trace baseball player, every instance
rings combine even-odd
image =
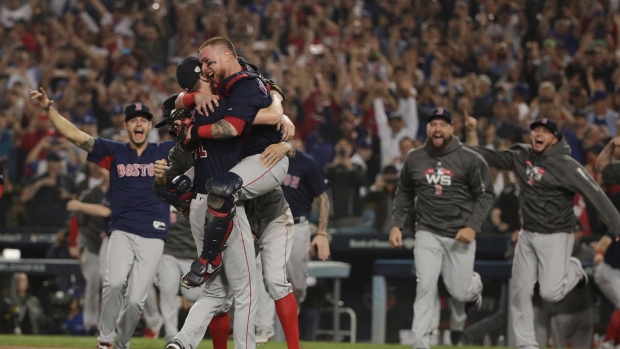
[[[295,329],[294,333],[287,334],[287,339],[291,338],[291,343],[296,343],[296,348],[299,346],[298,342],[297,323],[296,319],[297,311],[296,305],[292,296],[288,297],[290,290],[290,286],[284,277],[278,276],[277,270],[284,271],[285,256],[280,256],[286,252],[290,253],[290,247],[287,250],[286,235],[284,239],[276,239],[272,236],[278,236],[278,234],[265,234],[273,238],[263,239],[259,238],[259,245],[272,246],[265,249],[269,252],[264,254],[264,258],[270,257],[272,261],[265,265],[274,265],[274,271],[269,273],[270,277],[266,282],[270,291],[277,303],[282,304],[282,315],[290,318],[292,313],[294,322],[290,320],[285,321],[292,324],[291,328]],[[177,70],[177,76],[182,87],[190,86],[195,87],[200,78],[197,70],[191,68],[191,64],[199,64],[193,57],[187,57],[179,66]],[[200,332],[200,327],[198,327],[198,332],[191,330],[192,323],[196,325],[201,325],[203,319],[205,319],[204,315],[207,311],[198,312],[201,321],[187,322],[189,330],[182,330],[176,341],[171,344],[181,346],[186,342],[190,342],[196,337],[196,333]],[[208,157],[195,163],[194,187],[197,192],[203,187],[199,184],[203,177],[208,178],[208,174],[214,173],[213,168],[202,168],[200,162],[209,161]],[[274,230],[282,232],[291,236],[290,226],[287,230],[286,219],[292,220],[290,212],[287,214],[278,213],[282,216],[278,219],[271,218],[269,221],[273,221],[267,230]],[[201,147],[197,153],[200,154],[203,149],[208,154],[221,154],[223,148],[207,151],[203,148],[209,147],[213,148],[213,145],[223,141],[207,140],[201,140]],[[285,205],[283,210],[278,209],[279,206],[274,204],[274,201],[267,201],[262,205],[260,205],[262,211],[269,207],[268,212],[275,207],[277,212],[282,212],[287,209],[288,205]],[[196,199],[192,203],[190,214],[190,218],[200,214],[196,214],[196,211],[200,212],[200,206],[195,205]],[[239,249],[235,249],[229,246],[224,256],[246,251]],[[217,124],[219,118],[212,119],[214,115],[210,115],[209,118],[202,118],[197,122],[208,121]],[[225,322],[228,317],[224,314],[213,319],[219,322]],[[197,307],[198,310],[205,305],[203,301]],[[224,110],[221,104],[216,110],[221,111]],[[245,289],[251,292],[252,288],[246,285]],[[189,83],[187,83],[187,77],[193,77]],[[188,64],[191,69],[182,69]],[[196,226],[200,227],[202,225],[193,223],[192,226]],[[238,330],[235,333],[237,339],[237,333],[245,333]],[[200,89],[203,84],[198,84],[197,88]],[[199,228],[194,235],[200,234]],[[210,161],[216,161],[212,155]],[[197,199],[200,198],[200,194],[196,194]],[[239,311],[239,306],[236,306],[237,312]],[[225,327],[217,325],[212,327]],[[257,116],[255,123],[259,121]],[[227,335],[228,331],[222,331]],[[234,300],[237,302],[237,295]],[[283,152],[278,152],[283,156]],[[285,203],[283,197],[281,201]],[[283,264],[278,267],[278,263]],[[270,152],[266,151],[263,155]],[[201,216],[204,217],[204,211]],[[206,319],[208,325],[208,316]],[[242,192],[247,189],[243,188]],[[230,158],[229,154],[226,158]],[[235,325],[237,328],[237,321]]]
[[[571,257],[574,241],[573,235],[574,223],[573,201],[575,193],[579,193],[588,199],[598,210],[604,223],[616,234],[620,232],[620,215],[600,188],[583,167],[570,157],[570,148],[558,130],[556,123],[552,119],[540,118],[530,125],[531,133],[531,145],[517,144],[508,150],[496,151],[481,147],[470,148],[481,154],[492,166],[502,170],[512,170],[517,178],[521,189],[521,206],[523,214],[523,226],[520,232],[513,261],[512,276],[513,277],[511,306],[516,342],[518,348],[538,348],[535,336],[533,317],[532,295],[535,283],[539,282],[541,299],[556,303],[578,284],[585,285],[588,278],[578,259]],[[469,145],[477,145],[476,126],[476,119],[467,117],[467,140]]]
[[[151,190],[154,173],[154,161],[166,157],[174,143],[170,141],[156,144],[147,142],[147,135],[152,127],[152,115],[146,106],[138,102],[128,105],[125,109],[125,122],[129,138],[128,144],[92,137],[78,129],[54,109],[45,91],[41,87],[40,92],[30,90],[31,98],[37,100],[59,133],[81,148],[88,152],[88,160],[96,163],[110,171],[110,187],[107,194],[110,204],[111,213],[108,229],[109,237],[107,254],[108,266],[103,286],[101,313],[99,325],[98,349],[110,349],[114,341],[114,348],[121,349],[128,348],[130,339],[140,318],[146,296],[156,274],[162,254],[169,223],[169,209],[167,204],[158,200]]]
[[[600,239],[596,247],[596,254],[594,258],[595,271],[594,272],[594,281],[606,297],[614,304],[615,308],[611,316],[606,334],[601,347],[613,348],[613,345],[620,345],[620,242],[611,234],[607,234]],[[620,183],[620,164],[617,159],[620,159],[620,136],[612,138],[598,156],[596,163],[597,171],[601,173],[604,181],[611,193],[617,192],[617,188],[614,188],[613,184]]]
[[[106,235],[108,219],[107,221],[108,213],[104,216],[89,213],[84,204],[106,205],[107,201],[106,196],[109,186],[109,171],[100,168],[102,181],[99,185],[92,188],[81,193],[78,200],[70,200],[67,204],[67,211],[77,211],[76,215],[79,228],[79,239],[80,252],[79,256],[81,269],[86,282],[84,296],[83,319],[84,327],[91,333],[95,333],[97,328],[100,315],[101,292],[102,282],[100,270],[99,255],[101,248],[103,237]]]
[[[267,146],[280,142],[282,135],[273,125],[261,125],[255,120],[261,108],[273,108],[271,96],[265,84],[255,76],[244,74],[233,50],[226,46],[227,50],[223,54],[220,66],[233,69],[236,64],[239,72],[227,78],[221,88],[221,95],[226,98],[227,106],[224,117],[214,123],[210,122],[199,124],[212,117],[194,117],[194,122],[182,126],[179,135],[185,139],[185,144],[204,140],[208,141],[216,139],[221,142],[243,134],[247,140],[243,145],[243,160],[231,169],[227,176],[241,182],[240,188],[232,189],[230,193],[223,193],[226,197],[244,200],[262,195],[276,188],[283,181],[288,165],[288,158],[278,157],[279,161],[268,168],[261,163],[261,158],[267,157],[269,161],[275,158],[264,152]],[[177,79],[182,88],[192,92],[197,90],[204,94],[211,93],[210,77],[202,79],[198,60],[191,56],[185,58],[177,67]],[[197,260],[181,282],[187,287],[196,287],[221,266],[221,258],[214,254],[209,260],[203,252],[202,259]],[[281,98],[274,98],[274,102],[281,112]],[[213,47],[205,43],[201,52]],[[223,244],[229,235],[225,234],[220,238]],[[218,222],[221,218],[214,214],[214,222]],[[201,109],[195,109],[195,115],[200,115]],[[232,46],[228,40],[219,38],[224,41]],[[216,41],[216,47],[223,46]],[[235,58],[231,60],[233,53]]]
[[[288,172],[282,184],[282,188],[286,200],[290,205],[295,225],[295,232],[292,244],[292,253],[286,265],[287,275],[293,289],[297,304],[301,304],[305,298],[307,286],[309,250],[316,248],[320,259],[326,260],[330,254],[327,229],[329,214],[329,201],[326,191],[331,184],[323,171],[316,161],[297,149],[296,156],[290,160]],[[275,334],[273,313],[274,305],[265,292],[258,292],[258,311],[261,315],[257,321],[257,343],[265,343]],[[312,241],[308,219],[312,208],[312,203],[314,199],[318,200],[319,221],[318,230]]]
[[[416,263],[416,278],[417,282],[412,331],[415,338],[414,348],[429,348],[429,343],[438,279],[441,273],[447,289],[453,298],[461,302],[471,302],[479,306],[482,300],[482,283],[479,275],[473,271],[476,245],[475,237],[493,204],[493,186],[489,168],[481,156],[463,146],[453,134],[452,118],[449,110],[435,107],[427,120],[427,139],[424,145],[410,152],[403,167],[394,203],[392,218],[393,226],[390,232],[389,242],[394,249],[402,247],[402,227],[415,204],[416,212],[416,226],[414,256]]]

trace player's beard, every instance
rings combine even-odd
[[[449,143],[451,139],[452,135],[443,134],[443,135],[439,133],[435,133],[431,138],[431,145],[433,149],[437,152],[441,152]],[[438,136],[440,137],[435,137]]]

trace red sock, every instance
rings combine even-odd
[[[209,325],[213,346],[214,349],[227,349],[227,345],[228,337],[230,330],[230,320],[229,313],[227,312],[221,315],[214,316]]]
[[[604,341],[608,341],[613,340],[616,344],[620,343],[620,309],[616,309],[612,312]]]
[[[286,339],[288,349],[300,349],[298,319],[298,313],[296,300],[292,292],[287,295],[287,296],[275,301],[276,312],[283,329]]]

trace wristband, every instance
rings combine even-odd
[[[200,138],[209,139],[213,139],[212,130],[212,126],[211,124],[209,125],[204,125],[197,127],[192,128],[192,140],[194,136],[194,128],[196,129],[195,133],[198,137],[196,139]]]
[[[190,93],[186,93],[183,97],[182,102],[183,100],[183,104],[186,109],[189,109],[195,106],[195,102],[194,97],[200,92],[194,92]]]
[[[596,251],[596,255],[602,255],[600,256],[604,255],[604,251],[598,250]]]

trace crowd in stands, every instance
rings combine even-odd
[[[37,226],[64,228],[70,215],[65,203],[101,183],[101,171],[85,161],[86,153],[55,133],[46,115],[29,98],[28,90],[45,87],[57,110],[88,134],[126,142],[123,107],[138,100],[155,111],[166,97],[180,91],[174,72],[182,57],[196,54],[201,42],[216,35],[231,38],[239,54],[260,68],[264,76],[275,80],[287,96],[284,111],[296,125],[295,146],[307,152],[324,167],[333,184],[330,224],[335,227],[369,225],[384,233],[389,233],[390,207],[406,153],[426,141],[426,117],[435,106],[451,109],[455,134],[464,141],[467,115],[477,118],[480,144],[497,149],[506,149],[516,142],[529,142],[529,124],[539,116],[554,119],[572,148],[572,155],[602,184],[603,177],[595,168],[596,157],[607,141],[618,135],[620,103],[620,10],[618,1],[599,0],[179,0],[1,0],[0,5],[0,157],[6,171],[4,193],[0,203],[0,227]],[[510,235],[519,228],[518,189],[509,173],[493,170],[497,202],[484,231]],[[605,229],[584,199],[576,197],[575,204],[585,235],[602,233]],[[165,129],[154,129],[148,138],[153,141],[168,138]],[[619,184],[612,181],[604,185],[615,195]]]

